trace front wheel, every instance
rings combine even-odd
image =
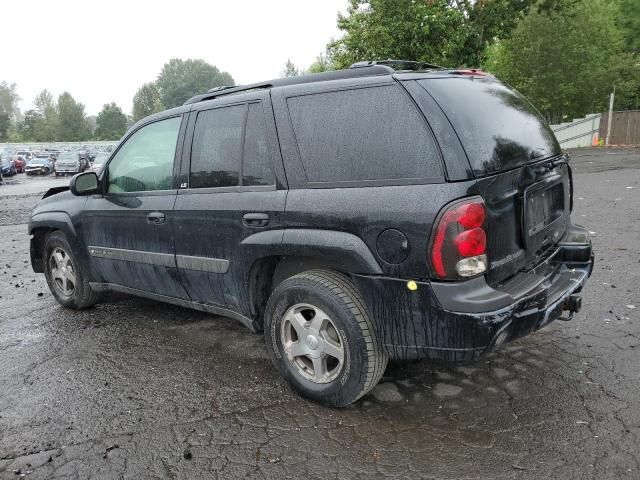
[[[99,293],[92,290],[89,284],[89,278],[88,271],[74,255],[66,237],[61,231],[55,231],[48,236],[45,242],[43,254],[45,277],[51,292],[57,301],[63,306],[75,309],[86,309],[99,301]]]
[[[339,407],[349,405],[367,393],[378,383],[386,367],[388,358],[374,330],[360,294],[348,277],[336,272],[325,270],[311,270],[286,279],[275,288],[266,306],[264,331],[267,347],[277,368],[292,386],[304,396],[326,405]]]

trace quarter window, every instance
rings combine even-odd
[[[171,189],[172,185],[173,169],[176,147],[181,121],[181,116],[159,121],[143,127],[132,135],[118,151],[108,166],[108,191],[112,193],[150,191]]]
[[[442,176],[442,166],[437,146],[424,120],[406,94],[394,85],[389,85],[290,97],[287,102],[304,169],[309,182],[329,182],[422,179]]]

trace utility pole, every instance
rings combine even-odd
[[[615,84],[614,87],[613,91],[610,96],[609,110],[608,119],[607,133],[606,138],[606,145],[609,145],[610,141],[612,118],[614,101],[615,91]]]

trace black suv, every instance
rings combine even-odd
[[[29,225],[32,264],[35,272],[44,272],[53,296],[65,307],[86,308],[96,303],[102,291],[120,291],[235,318],[264,337],[276,367],[305,396],[333,406],[348,405],[369,391],[380,380],[389,358],[401,360],[424,358],[466,363],[510,340],[529,333],[560,317],[568,319],[580,308],[580,292],[594,264],[588,232],[572,223],[572,171],[554,136],[537,111],[522,96],[484,72],[423,67],[417,71],[399,71],[382,64],[369,63],[342,70],[239,87],[218,88],[188,100],[183,106],[150,116],[133,126],[114,150],[99,177],[93,171],[76,175],[68,188],[50,190],[32,212]]]

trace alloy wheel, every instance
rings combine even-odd
[[[71,297],[75,291],[76,285],[76,275],[74,266],[69,255],[61,248],[57,247],[52,250],[49,259],[49,266],[53,283],[59,292],[66,297]]]
[[[304,378],[318,384],[328,383],[336,379],[342,370],[345,356],[345,344],[339,332],[334,323],[324,311],[313,305],[300,303],[290,307],[285,314],[281,326],[281,338],[284,351],[288,360]]]

